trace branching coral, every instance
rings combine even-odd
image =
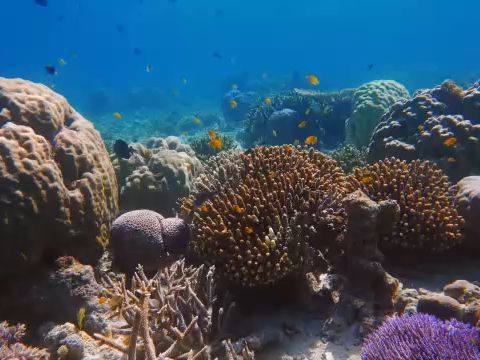
[[[25,359],[46,360],[50,358],[50,356],[46,350],[25,346],[21,341],[25,334],[25,326],[23,325],[10,326],[6,321],[0,323],[0,359]]]
[[[332,159],[336,160],[345,172],[350,173],[355,167],[359,167],[364,166],[367,164],[366,158],[367,152],[366,148],[358,148],[353,145],[349,144],[345,144],[340,147],[329,153],[329,155]]]
[[[391,234],[384,236],[380,244],[381,249],[415,249],[427,251],[440,251],[448,249],[460,243],[463,239],[462,228],[464,221],[458,214],[453,204],[453,197],[450,190],[450,185],[447,178],[435,164],[419,161],[407,162],[392,158],[381,161],[363,168],[357,168],[351,178],[353,183],[375,201],[390,200],[396,200],[400,206],[401,215]]]
[[[199,192],[184,200],[182,206],[182,215],[191,221],[193,251],[203,260],[217,267],[219,275],[231,282],[242,287],[257,287],[275,283],[289,274],[308,265],[317,254],[315,248],[327,253],[343,227],[341,200],[347,189],[346,176],[336,162],[314,149],[302,149],[287,145],[279,147],[257,147],[237,156],[228,154],[213,160],[207,168],[206,174],[197,179],[196,185]]]
[[[209,143],[211,139],[208,135],[193,138],[190,143],[190,145],[194,151],[196,156],[201,160],[204,161],[208,160],[211,157],[216,155],[222,151],[226,151],[237,148],[237,145],[234,139],[230,135],[217,134],[217,138],[222,141],[222,147],[219,149],[212,147]]]

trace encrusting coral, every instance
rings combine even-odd
[[[50,359],[49,353],[45,350],[31,347],[24,345],[21,341],[25,334],[25,326],[20,324],[11,327],[6,321],[0,323],[0,359],[25,359],[46,360]]]
[[[301,268],[308,265],[319,256],[317,249],[327,253],[335,246],[335,237],[344,230],[341,200],[346,193],[348,185],[346,176],[334,160],[313,149],[304,149],[287,145],[278,147],[256,147],[244,153],[225,153],[213,159],[207,167],[205,174],[195,180],[197,193],[183,200],[181,210],[182,216],[191,222],[192,237],[191,248],[205,262],[216,266],[219,275],[233,284],[243,287],[259,287],[274,283]]]
[[[369,147],[369,161],[374,161],[393,156],[405,160],[423,159],[435,162],[454,182],[466,176],[478,174],[480,170],[480,83],[476,83],[468,89],[464,90],[449,79],[431,90],[419,90],[410,100],[394,104],[383,117],[373,133]]]
[[[456,185],[456,190],[455,203],[459,213],[464,217],[466,223],[465,226],[467,234],[466,236],[468,244],[474,249],[479,249],[480,243],[480,197],[480,176],[471,176],[461,179]]]
[[[110,226],[118,211],[118,190],[114,171],[102,139],[91,123],[74,110],[63,97],[55,93],[46,86],[19,79],[0,78],[0,189],[0,229],[2,250],[0,254],[0,277],[19,272],[39,262],[44,256],[73,255],[86,262],[96,262],[109,240]]]
[[[371,134],[383,115],[395,102],[408,99],[409,95],[408,90],[401,84],[393,80],[376,80],[365,84],[356,89],[353,95],[353,111],[351,117],[345,122],[346,138],[346,142],[359,147],[367,146],[370,140]]]
[[[363,168],[356,168],[351,178],[354,187],[359,188],[373,200],[377,202],[384,200],[396,200],[400,207],[400,217],[396,224],[392,233],[383,236],[380,245],[381,250],[404,249],[416,249],[420,251],[439,251],[446,250],[459,244],[463,239],[462,228],[464,221],[455,208],[453,196],[448,179],[435,164],[419,160],[408,162],[392,158],[377,162]]]

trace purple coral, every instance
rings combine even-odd
[[[480,332],[472,326],[454,320],[450,321],[442,321],[433,316],[424,314],[415,314],[389,319],[365,340],[362,350],[361,360],[423,360],[480,359]]]
[[[167,218],[162,221],[162,233],[166,250],[172,254],[185,254],[189,243],[190,235],[190,231],[189,227],[186,222],[182,219],[178,218]]]
[[[44,350],[25,346],[21,341],[25,334],[25,326],[21,324],[18,324],[14,326],[10,326],[6,321],[0,323],[0,359],[32,359],[45,360],[49,358],[48,352]]]

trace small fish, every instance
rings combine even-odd
[[[222,57],[220,53],[216,52],[214,52],[213,55],[213,57],[217,59],[221,59]]]
[[[84,322],[84,321],[86,314],[85,309],[83,306],[82,309],[81,307],[77,313],[77,326],[79,330],[82,330]]]
[[[268,78],[268,74],[264,72],[263,74],[262,72],[262,80],[266,81]]]
[[[297,146],[298,145],[300,144],[300,140],[299,139],[295,139],[293,143],[293,145]]]
[[[183,77],[185,78],[182,78],[182,82],[185,86],[188,82],[187,78]]]
[[[57,21],[58,22],[64,22],[62,21],[66,18],[65,17],[64,15],[59,15],[59,17],[58,15],[56,19]]]
[[[188,132],[186,131],[184,131],[180,134],[183,136],[188,136]]]
[[[117,112],[113,112],[115,113],[112,113],[113,117],[118,120],[120,120],[124,117],[120,114],[122,113]]]
[[[126,29],[125,26],[121,25],[117,25],[116,28],[116,30],[120,33],[124,33]]]
[[[272,99],[269,97],[268,97],[264,99],[264,103],[267,105],[271,105],[272,103]]]
[[[102,296],[98,298],[98,303],[101,305],[106,304],[108,300],[106,297]]]
[[[448,157],[447,160],[447,162],[451,163],[456,162],[456,159],[453,157]]]
[[[139,48],[135,48],[134,47],[133,52],[135,55],[140,55],[142,54],[142,50]]]
[[[58,64],[61,66],[66,66],[67,64],[67,62],[62,58],[61,57],[58,61]]]
[[[123,335],[123,339],[122,342],[124,346],[129,346],[130,342],[130,336],[128,335]]]
[[[277,137],[277,133],[276,130],[272,130],[272,135],[275,137]]]
[[[455,146],[457,143],[457,139],[454,137],[450,137],[446,139],[443,143],[445,146],[450,147]]]
[[[362,176],[361,182],[366,185],[372,185],[374,181],[372,176],[364,176],[363,178]]]
[[[302,121],[298,124],[298,128],[302,129],[305,128],[306,125],[306,121],[302,120],[304,121]]]
[[[147,64],[145,68],[145,70],[148,74],[149,73],[153,71],[153,66],[151,64]]]
[[[313,75],[308,75],[307,74],[306,79],[311,85],[316,86],[319,84],[319,80],[317,76]]]
[[[223,141],[221,139],[215,138],[216,139],[211,139],[209,142],[209,144],[213,149],[218,150],[222,148],[223,146]]]
[[[44,67],[47,74],[52,75],[57,75],[57,71],[55,67],[51,65],[47,65]]]
[[[177,89],[173,89],[172,91],[172,95],[173,97],[177,97],[179,94]]]
[[[193,165],[189,163],[186,163],[186,167],[189,172],[192,173],[193,171]]]
[[[208,212],[208,208],[206,204],[202,204],[199,209],[201,210],[199,211],[205,212],[203,213]]]
[[[110,309],[112,309],[112,310],[116,308],[120,305],[121,305],[122,301],[122,296],[116,295],[110,299],[109,304]]]
[[[74,50],[71,54],[72,58],[77,58],[78,57],[78,53],[75,51]]]
[[[192,123],[192,124],[196,125],[200,125],[202,122],[200,118],[195,116],[194,118],[193,116]]]
[[[34,0],[34,3],[40,6],[44,7],[48,7],[48,0]]]
[[[244,233],[247,235],[249,235],[253,233],[254,231],[251,227],[247,226],[244,229]]]
[[[211,140],[212,139],[216,139],[217,137],[217,135],[215,131],[211,129],[209,131],[208,129],[208,134]]]
[[[305,115],[309,115],[311,111],[311,108],[307,108],[305,112]]]
[[[306,138],[304,143],[307,145],[314,145],[316,144],[318,140],[317,136],[312,136],[314,135],[310,136],[309,136]]]
[[[368,67],[368,69],[369,71],[373,69],[374,65],[373,64],[369,64]]]
[[[418,129],[421,133],[424,129],[424,125],[419,125],[418,128]]]
[[[118,158],[125,159],[129,159],[131,156],[133,152],[132,148],[123,140],[119,139],[117,139],[114,144],[113,148],[114,152]]]
[[[242,214],[244,211],[245,210],[238,205],[234,205],[233,208],[234,211],[238,214]]]
[[[236,84],[232,84],[231,88],[233,89],[231,90],[238,90],[238,85]]]
[[[224,11],[221,9],[215,9],[214,14],[217,17],[222,17],[224,15]]]
[[[49,86],[52,90],[55,89],[55,84],[50,84]]]
[[[237,101],[232,99],[232,100],[229,101],[230,108],[233,109],[237,108],[238,106],[238,105]]]

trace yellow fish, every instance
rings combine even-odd
[[[361,180],[362,183],[366,185],[372,185],[374,181],[373,182],[373,177],[371,176],[364,176]]]
[[[450,164],[451,163],[456,162],[456,159],[453,157],[448,157],[447,160]]]
[[[272,130],[272,135],[275,137],[277,137],[277,133],[276,130]]]
[[[232,84],[232,88],[233,90],[237,90],[238,89],[238,85],[236,84]]]
[[[189,163],[186,163],[186,167],[189,172],[192,173],[193,171],[193,165]]]
[[[302,129],[305,128],[306,124],[306,121],[302,121],[298,124],[298,128]]]
[[[151,64],[147,64],[145,68],[145,70],[148,74],[149,73],[153,71],[153,66]]]
[[[295,146],[300,144],[300,140],[299,139],[295,139],[293,143],[294,146],[295,144]]]
[[[212,139],[216,139],[217,137],[217,135],[215,131],[211,129],[209,131],[208,129],[208,134],[211,140]]]
[[[252,234],[254,231],[251,227],[247,226],[244,229],[244,233],[248,235]]]
[[[237,108],[238,104],[237,101],[232,99],[233,100],[230,100],[229,104],[231,109],[233,109]]]
[[[424,130],[424,126],[423,125],[419,125],[418,128],[419,131],[423,131]]]
[[[115,119],[120,120],[121,120],[123,116],[122,117],[121,113],[117,112],[115,112],[111,115],[113,115]]]
[[[314,86],[317,86],[319,84],[319,80],[317,76],[313,75],[307,75],[306,78],[309,83]]]
[[[316,144],[318,139],[317,136],[312,136],[314,135],[310,136],[309,136],[306,138],[304,143],[307,145],[314,145]]]
[[[195,125],[200,125],[202,123],[201,119],[195,116],[194,118],[193,116],[192,123]]]
[[[62,58],[61,57],[58,61],[58,64],[61,66],[63,66],[67,65],[67,62]]]
[[[77,325],[79,330],[82,330],[84,322],[85,316],[86,316],[86,312],[84,307],[81,307],[77,313]]]
[[[209,145],[214,149],[217,150],[222,148],[223,147],[223,143],[221,139],[214,138],[209,141]]]
[[[271,105],[272,103],[272,99],[269,97],[268,97],[264,99],[264,103],[267,105]]]
[[[450,137],[446,139],[443,143],[445,145],[449,147],[454,146],[457,144],[457,139],[454,137]]]
[[[311,108],[307,108],[305,112],[305,115],[309,115],[311,111]]]

